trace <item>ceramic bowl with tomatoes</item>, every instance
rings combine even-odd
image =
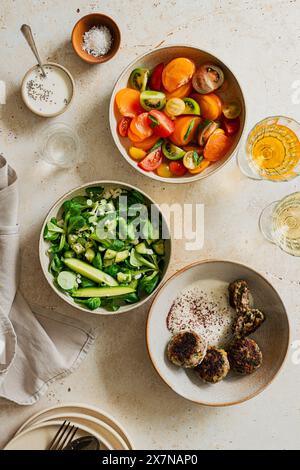
[[[173,183],[187,183],[207,177],[224,166],[234,154],[240,141],[245,126],[245,102],[242,90],[235,76],[225,64],[211,54],[194,47],[184,46],[168,46],[145,54],[133,62],[123,71],[114,88],[111,98],[109,116],[112,135],[119,150],[126,160],[141,173],[156,180]]]

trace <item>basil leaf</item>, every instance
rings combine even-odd
[[[153,146],[150,150],[150,153],[160,147],[161,147],[164,142],[164,139],[159,139]]]
[[[193,153],[193,161],[196,167],[198,166],[203,159],[203,156],[200,156],[195,150]]]
[[[193,119],[190,123],[186,133],[184,136],[183,140],[185,141],[188,137],[192,131],[194,127],[195,121],[195,119]]]
[[[159,125],[159,121],[156,118],[149,114],[148,116],[151,122],[150,125],[151,128],[154,128],[158,126]]]

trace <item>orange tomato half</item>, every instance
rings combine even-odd
[[[197,93],[191,94],[191,98],[195,99],[198,103],[200,105],[201,115],[203,117],[210,120],[216,120],[220,118],[222,111],[222,102],[221,98],[217,95],[213,93],[202,95]]]
[[[211,162],[207,160],[204,158],[196,168],[192,170],[191,168],[189,171],[189,173],[194,174],[192,175],[198,174],[203,171],[209,166]]]
[[[188,97],[190,94],[192,90],[192,83],[190,80],[189,82],[181,86],[172,92],[170,92],[170,93],[165,90],[165,92],[167,100],[169,100],[172,98],[178,98],[182,99]]]
[[[160,138],[160,137],[154,134],[154,135],[151,136],[147,138],[140,142],[135,142],[135,147],[147,151],[151,149],[156,143]]]
[[[128,137],[135,145],[136,147],[136,144],[141,143],[144,139],[139,138],[138,136],[131,131],[130,127],[129,126],[128,133]]]
[[[203,150],[204,148],[197,145],[186,145],[188,146],[184,146],[183,149],[184,150],[187,152],[190,151],[195,151],[200,155],[204,154],[203,153]]]
[[[146,112],[139,114],[137,117],[133,118],[130,124],[130,129],[132,133],[136,135],[139,139],[145,139],[153,135],[153,130],[150,126],[150,125],[147,112]]]
[[[120,114],[124,116],[133,118],[143,112],[143,108],[141,107],[140,100],[140,94],[137,90],[129,88],[125,88],[118,91],[115,97],[115,102]]]
[[[221,159],[225,156],[231,145],[231,139],[226,135],[222,129],[217,129],[209,138],[204,149],[203,155],[207,161],[213,162],[217,161]]]
[[[176,58],[172,60],[164,67],[162,75],[162,82],[164,87],[168,92],[172,92],[183,85],[190,81],[192,77],[196,70],[195,63],[189,59],[185,58]]]
[[[175,145],[180,146],[184,146],[189,144],[194,138],[201,120],[201,117],[189,116],[180,116],[174,121],[175,127],[174,132],[170,135],[170,139]]]

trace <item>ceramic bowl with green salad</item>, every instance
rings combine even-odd
[[[133,186],[115,181],[97,181],[79,187],[65,194],[50,210],[43,225],[40,237],[39,252],[42,269],[49,284],[60,297],[71,305],[83,311],[99,314],[108,314],[125,312],[140,306],[154,294],[165,277],[171,257],[171,245],[170,232],[165,219],[159,208],[149,196]]]

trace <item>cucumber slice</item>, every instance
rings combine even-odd
[[[120,286],[116,287],[97,287],[85,288],[79,289],[73,292],[72,295],[74,297],[90,298],[91,297],[110,297],[123,295],[135,292],[135,289],[125,286]]]
[[[74,273],[67,271],[61,271],[58,276],[57,278],[57,282],[60,287],[64,290],[69,291],[78,287],[76,276]]]
[[[118,286],[118,282],[114,278],[108,274],[101,271],[101,270],[97,269],[90,265],[78,259],[74,258],[69,258],[62,261],[72,270],[88,278],[89,279],[99,283],[104,283],[110,286]],[[93,295],[90,296],[93,297]]]

